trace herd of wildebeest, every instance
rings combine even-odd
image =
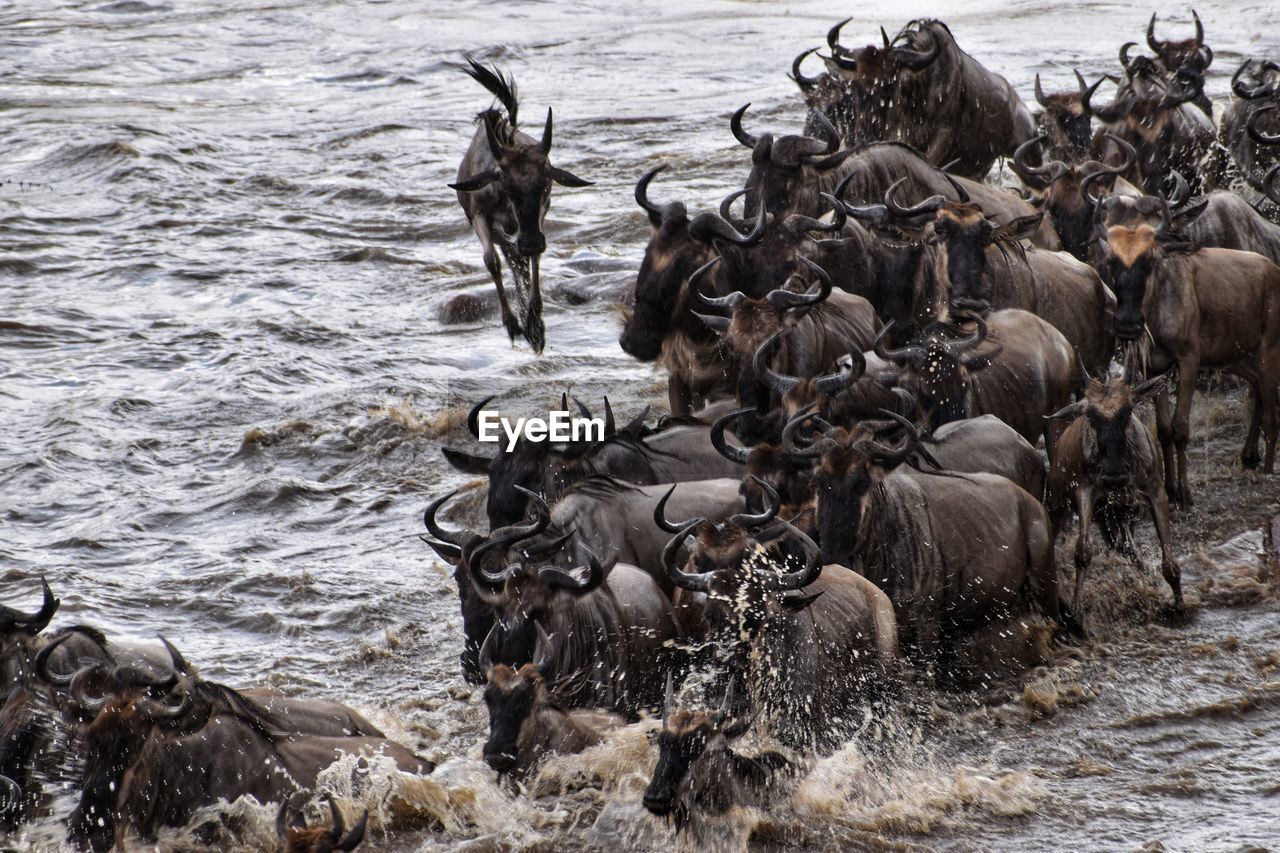
[[[1063,644],[1085,636],[1082,588],[1092,557],[1094,522],[1106,545],[1146,572],[1133,535],[1135,520],[1150,513],[1174,612],[1184,607],[1169,506],[1192,503],[1187,464],[1191,403],[1200,370],[1225,369],[1247,385],[1251,409],[1241,464],[1273,473],[1280,404],[1280,65],[1250,58],[1231,78],[1234,96],[1216,128],[1203,77],[1214,58],[1197,15],[1193,39],[1159,41],[1152,15],[1145,56],[1124,44],[1118,73],[1047,95],[1036,77],[1034,114],[1005,80],[962,51],[943,22],[923,19],[856,50],[841,44],[842,21],[828,32],[824,73],[805,75],[806,50],[791,68],[809,113],[801,136],[750,131],[746,106],[732,114],[731,133],[751,154],[746,186],[694,217],[683,202],[653,200],[658,165],[639,178],[634,196],[653,226],[620,342],[625,353],[667,369],[671,413],[649,426],[646,410],[624,425],[604,400],[604,438],[563,444],[522,440],[492,455],[446,448],[453,466],[487,478],[487,534],[439,518],[454,491],[428,504],[425,541],[455,570],[463,624],[462,676],[482,688],[490,725],[483,759],[503,776],[525,779],[544,756],[600,745],[611,728],[659,712],[658,758],[643,806],[678,825],[766,795],[780,775],[859,736],[870,712],[913,678],[945,687],[966,683],[965,663],[1004,639],[996,657],[1019,663],[1032,640],[1013,626],[1037,619]],[[93,851],[189,822],[202,808],[246,795],[278,805],[280,844],[289,851],[351,850],[363,836],[367,814],[349,831],[336,803],[325,826],[307,829],[302,813],[328,794],[320,775],[339,755],[380,753],[408,774],[435,769],[347,706],[205,681],[173,646],[118,642],[83,624],[46,631],[59,603],[46,583],[38,610],[0,607],[6,697],[0,715],[0,819],[11,832],[46,812],[51,795],[72,795],[68,842]],[[483,246],[508,333],[544,347],[538,262],[551,186],[589,183],[550,164],[551,112],[539,141],[518,131],[515,83],[498,70],[470,61],[469,73],[499,100],[484,112],[453,187]],[[1074,591],[1060,590],[1054,544],[1078,517]],[[1022,186],[984,180],[1001,157]],[[504,294],[503,261],[515,281],[520,316]],[[1155,436],[1137,413],[1154,401]],[[485,399],[467,417],[476,437]],[[740,749],[748,731],[768,748]]]

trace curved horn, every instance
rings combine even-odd
[[[436,515],[440,507],[457,494],[457,490],[453,490],[442,496],[431,501],[425,509],[423,519],[425,527],[432,536],[441,542],[455,547],[458,551],[460,556],[464,538],[448,532],[439,526],[436,520]]]
[[[1050,105],[1043,91],[1039,73],[1036,73],[1034,80],[1034,93],[1036,101],[1043,107],[1047,107]]]
[[[815,400],[801,409],[788,420],[783,429],[780,440],[781,446],[788,454],[801,459],[811,459],[820,456],[825,448],[817,441],[807,447],[800,447],[795,440],[795,430],[801,426],[803,422],[811,418],[818,405]]]
[[[1157,14],[1153,12],[1148,24],[1146,32],[1146,40],[1148,45],[1151,50],[1157,53],[1161,53],[1164,43],[1157,39],[1155,35],[1155,27]]]
[[[59,687],[66,687],[72,683],[75,673],[63,675],[51,673],[48,669],[49,658],[59,645],[69,638],[70,634],[63,634],[56,639],[44,645],[35,656],[33,667],[37,677],[50,684]]]
[[[1201,75],[1180,67],[1174,79],[1181,85],[1178,91],[1167,90],[1161,101],[1161,106],[1168,108],[1173,108],[1193,101],[1200,97],[1203,92],[1204,81]]]
[[[826,201],[832,206],[833,211],[832,222],[824,223],[818,219],[800,214],[790,214],[785,221],[785,227],[794,233],[811,232],[837,233],[843,230],[847,217],[846,207],[833,196],[826,193],[820,193],[821,198]]]
[[[842,53],[848,53],[839,43],[840,30],[853,19],[850,17],[839,22],[829,29],[826,37],[828,46],[833,54]]]
[[[357,824],[336,844],[335,850],[344,851],[351,851],[358,847],[362,841],[365,834],[369,817],[369,812],[366,808]]]
[[[649,214],[652,222],[657,225],[661,225],[671,214],[678,214],[683,215],[685,211],[684,205],[679,202],[673,202],[666,205],[658,205],[651,202],[648,197],[648,188],[654,177],[666,168],[665,163],[648,171],[640,178],[635,187],[634,196],[637,204]]]
[[[797,293],[780,288],[769,292],[765,298],[770,305],[781,311],[812,307],[826,300],[832,292],[832,283],[830,277],[820,266],[806,258],[800,258],[811,268],[818,280],[819,284],[817,291],[807,291],[803,293]]]
[[[195,701],[194,693],[189,684],[184,684],[179,704],[175,706],[149,699],[143,700],[138,703],[139,711],[147,718],[154,722],[171,721],[183,718],[191,711]]]
[[[331,828],[324,834],[331,846],[336,846],[345,831],[345,822],[333,796],[326,793],[325,798],[329,804],[331,815]]]
[[[768,363],[777,349],[781,344],[781,339],[784,329],[780,328],[773,332],[759,345],[753,356],[752,365],[757,377],[763,377],[769,386],[780,395],[785,394],[801,383],[800,378],[775,372]]]
[[[719,206],[719,213],[721,217],[727,221],[732,221],[732,205],[734,201],[748,193],[749,189],[741,189],[727,195],[721,202]]]
[[[750,479],[756,483],[764,493],[765,507],[761,513],[753,514],[742,512],[730,515],[728,522],[746,528],[759,527],[769,523],[776,517],[781,505],[777,491],[766,481],[755,475],[751,475]]]
[[[737,245],[748,246],[757,244],[764,237],[767,211],[764,205],[760,203],[758,213],[752,231],[745,235],[741,234],[733,225],[715,213],[707,212],[700,214],[690,223],[689,232],[692,237],[708,243],[712,238],[718,238]]]
[[[901,463],[914,452],[919,442],[919,436],[916,427],[907,419],[893,412],[881,409],[880,413],[897,422],[903,427],[905,434],[903,444],[900,448],[889,447],[869,438],[860,439],[855,445],[855,449],[862,453],[888,467],[892,467]]]
[[[1275,204],[1280,205],[1280,163],[1269,169],[1264,177],[1262,185],[1264,194]]]
[[[605,576],[604,569],[595,554],[584,545],[581,550],[586,553],[588,571],[586,577],[582,579],[571,573],[555,566],[544,566],[538,570],[538,579],[549,586],[568,590],[577,594],[583,594],[598,588],[603,581]]]
[[[191,665],[174,645],[163,636],[157,634],[157,637],[165,647],[169,655],[172,669],[176,672],[190,677],[194,675]]]
[[[1247,86],[1241,78],[1246,69],[1253,63],[1253,59],[1246,59],[1239,67],[1233,75],[1232,80],[1232,92],[1244,100],[1251,100],[1268,97],[1274,92],[1275,84],[1261,83],[1257,86]],[[1264,64],[1264,74],[1269,70]]]
[[[898,188],[909,180],[909,176],[905,176],[895,181],[885,192],[884,201],[886,208],[895,216],[901,218],[908,218],[934,212],[947,202],[945,196],[941,195],[930,196],[912,207],[902,207],[894,197]]]
[[[1032,178],[1041,179],[1046,183],[1051,183],[1061,177],[1069,168],[1065,163],[1059,160],[1046,161],[1042,166],[1034,166],[1027,162],[1027,156],[1032,149],[1047,140],[1047,133],[1041,132],[1036,136],[1019,145],[1015,150],[1013,158],[1013,164],[1018,173]]]
[[[91,677],[105,675],[107,670],[107,664],[99,662],[82,667],[72,677],[68,690],[72,700],[90,715],[95,714],[105,706],[108,700],[106,695],[96,698],[89,698],[86,693],[86,685]]]
[[[1082,94],[1088,89],[1088,85],[1085,79],[1078,69],[1073,69],[1073,72],[1077,80],[1079,93]]]
[[[1129,54],[1130,50],[1138,45],[1136,42],[1127,42],[1120,47],[1118,58],[1120,63],[1125,70],[1127,76],[1129,72],[1131,61]]]
[[[523,555],[528,559],[532,560],[545,558],[560,551],[564,544],[576,534],[577,530],[573,528],[566,533],[541,543],[522,550]]]
[[[882,329],[873,344],[873,352],[882,359],[902,365],[915,365],[922,361],[927,355],[926,349],[919,344],[911,343],[896,349],[889,349],[885,346],[884,341],[895,321],[891,320]]]
[[[817,128],[827,144],[827,150],[810,155],[814,157],[826,156],[836,153],[840,144],[840,135],[838,131],[824,113],[818,111],[814,116]]]
[[[969,203],[971,200],[968,193],[955,177],[944,171],[943,175],[956,193],[961,203]]]
[[[10,610],[11,617],[14,625],[30,635],[35,635],[42,631],[50,622],[60,606],[60,600],[55,597],[45,577],[41,575],[42,599],[41,607],[35,612],[29,615],[16,611]]]
[[[543,132],[539,146],[544,154],[549,154],[551,149],[553,133],[553,119],[552,110],[549,106]]]
[[[705,520],[700,518],[693,520],[680,529],[666,545],[662,553],[662,562],[668,577],[675,586],[694,592],[707,592],[714,572],[686,573],[675,564],[676,555],[689,534]]]
[[[469,410],[466,423],[469,432],[478,440],[480,437],[479,420],[479,415],[486,405],[493,400],[496,395],[490,395],[477,403]]]
[[[605,414],[604,435],[608,437],[616,434],[616,420],[608,396],[604,394],[604,408]]]
[[[748,450],[729,442],[725,436],[727,426],[745,413],[754,411],[754,407],[746,407],[729,412],[716,419],[710,428],[709,438],[713,446],[722,456],[730,461],[744,465],[748,462]],[[663,515],[666,499],[674,489],[674,484],[661,501],[658,509],[655,509],[655,520],[664,531],[674,533],[679,529],[680,525],[671,524],[663,519],[659,521],[659,516]]]
[[[1169,173],[1169,177],[1172,181],[1174,186],[1173,191],[1170,195],[1165,197],[1170,209],[1176,209],[1186,201],[1190,195],[1190,188],[1185,178],[1175,169],[1170,169]]]
[[[739,108],[732,116],[730,122],[731,130],[735,138],[739,143],[748,148],[754,148],[758,138],[749,134],[742,128],[742,118],[749,106],[749,102]]]
[[[1097,81],[1082,94],[1082,109],[1085,114],[1095,116],[1104,122],[1115,122],[1128,112],[1130,103],[1128,98],[1119,99],[1104,107],[1095,108],[1092,104],[1092,97],[1096,94],[1097,88],[1108,78],[1104,76]]]
[[[710,261],[700,267],[689,277],[688,286],[696,301],[706,308],[731,311],[739,304],[748,298],[745,293],[738,291],[719,297],[708,297],[701,291],[700,280],[712,266],[716,264],[721,259],[718,255]]]
[[[478,662],[481,672],[486,673],[493,667],[493,656],[499,624],[496,620],[483,641],[478,654]]]
[[[668,533],[676,533],[683,529],[691,524],[697,524],[706,520],[702,517],[696,517],[684,522],[674,523],[667,520],[665,516],[665,508],[668,500],[678,484],[673,484],[670,488],[657,503],[654,510],[654,521],[659,528]],[[747,408],[741,411],[748,411]]]
[[[904,48],[893,48],[893,54],[895,62],[911,70],[921,70],[936,60],[941,51],[941,43],[937,35],[931,32],[930,34],[932,43],[930,50],[923,52],[911,50]]]
[[[950,355],[958,355],[975,347],[982,343],[987,338],[987,326],[981,316],[974,314],[956,315],[963,321],[972,321],[975,325],[975,330],[964,338],[946,343],[945,348]]]
[[[1203,46],[1204,31],[1202,23],[1195,9],[1192,10],[1195,29],[1195,36],[1194,38],[1197,48]]]
[[[818,84],[822,78],[819,77],[808,77],[804,76],[801,67],[804,60],[810,55],[816,52],[818,48],[814,48],[805,51],[799,55],[793,60],[792,71],[792,78],[803,91],[808,91]]]
[[[486,540],[475,547],[468,553],[464,552],[464,561],[474,578],[483,578],[485,585],[491,587],[506,580],[509,569],[494,577],[484,572],[481,566],[484,556],[492,551],[502,554],[517,542],[530,538],[542,532],[550,524],[550,511],[541,496],[517,484],[514,488],[525,494],[533,504],[537,517],[530,525],[511,525],[491,532]]]
[[[805,561],[802,568],[793,572],[765,576],[764,585],[769,591],[782,592],[801,589],[815,582],[821,574],[823,567],[820,548],[809,536],[785,520],[779,519],[779,524],[799,542],[805,555]]]
[[[1259,116],[1277,109],[1276,105],[1270,105],[1255,111],[1249,118],[1246,124],[1247,133],[1252,140],[1261,145],[1280,145],[1280,134],[1269,135],[1260,130],[1257,126]]]

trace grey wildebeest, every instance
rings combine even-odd
[[[492,93],[506,112],[491,107],[479,114],[478,127],[459,166],[456,182],[448,186],[457,192],[458,199],[483,248],[485,265],[496,286],[504,325],[512,341],[522,333],[536,353],[542,353],[545,343],[538,261],[547,244],[541,228],[550,203],[552,181],[566,187],[583,187],[591,183],[549,163],[553,134],[553,115],[549,108],[540,141],[517,130],[518,102],[514,80],[469,58],[467,73]],[[507,299],[498,252],[500,250],[513,276],[518,302],[523,303],[524,316],[518,319]]]
[[[948,164],[959,175],[979,180],[988,172],[997,157],[1011,155],[1018,145],[1035,134],[1035,126],[1028,108],[1005,78],[991,71],[961,49],[945,23],[929,19],[910,22],[881,52],[876,75],[861,76],[870,69],[869,63],[847,62],[833,50],[833,57],[847,74],[858,75],[868,90],[868,100],[885,104],[883,138],[901,141],[918,150],[933,164]]]
[[[863,426],[823,431],[805,452],[816,460],[817,523],[824,560],[846,565],[870,580],[893,601],[903,645],[925,659],[938,661],[940,677],[946,674],[956,646],[965,633],[1032,608],[1051,620],[1075,622],[1060,606],[1050,521],[1039,501],[1011,481],[994,475],[946,473],[906,476],[896,470],[911,455],[918,438],[912,424],[903,421],[904,437],[899,445],[885,445]]]
[[[615,428],[612,411],[606,398],[604,439],[573,441],[563,444],[518,437],[513,448],[502,441],[490,457],[446,447],[441,450],[449,462],[460,471],[488,477],[486,512],[491,529],[516,523],[528,512],[528,496],[516,486],[541,494],[552,503],[574,484],[595,476],[609,476],[624,482],[639,484],[664,483],[742,475],[740,469],[720,457],[709,443],[707,427],[692,425],[677,425],[646,435],[643,422],[647,409],[621,429]],[[473,437],[480,438],[478,415],[490,402],[492,397],[479,401],[470,411],[466,423]],[[579,403],[583,415],[590,418],[592,413]]]
[[[677,706],[670,681],[667,686],[662,729],[657,737],[659,758],[643,797],[645,809],[660,817],[671,817],[679,831],[696,831],[696,819],[703,815],[718,815],[734,807],[762,803],[779,774],[791,767],[788,759],[780,752],[770,750],[753,755],[741,754],[732,748],[732,742],[748,731],[751,721],[735,715],[734,682],[730,681],[720,706],[716,711],[691,711]]]
[[[1035,74],[1034,91],[1036,100],[1042,109],[1038,122],[1046,160],[1057,160],[1071,165],[1087,160],[1092,139],[1091,117],[1083,108],[1083,94],[1088,90],[1088,84],[1077,69],[1075,75],[1078,87],[1076,91],[1055,92],[1048,95],[1043,91],[1039,74]],[[1029,140],[1019,145],[1020,150],[1029,144]]]
[[[637,567],[618,562],[607,574],[595,555],[585,550],[586,570],[569,570],[540,561],[553,555],[552,546],[564,546],[570,536],[561,537],[529,557],[514,547],[543,533],[551,522],[550,508],[539,498],[534,501],[536,517],[531,524],[494,530],[487,538],[473,539],[461,548],[461,561],[479,598],[492,610],[493,623],[482,647],[491,661],[517,667],[534,662],[539,626],[552,638],[550,693],[566,707],[595,707],[633,714],[642,708],[656,706],[661,690],[661,674],[673,656],[668,643],[680,635],[670,601],[651,577]]]
[[[250,795],[260,802],[284,801],[301,791],[313,790],[319,773],[345,754],[388,757],[404,773],[430,773],[435,766],[394,741],[375,737],[325,737],[269,733],[257,719],[209,709],[178,681],[176,703],[151,696],[154,685],[147,681],[123,684],[100,698],[78,694],[78,703],[96,714],[80,735],[84,760],[80,797],[69,819],[69,839],[78,847],[101,851],[111,849],[129,830],[148,840],[163,826],[184,826],[199,809]]]
[[[1059,439],[1049,477],[1046,508],[1059,533],[1074,508],[1081,521],[1075,554],[1076,580],[1072,608],[1077,614],[1086,572],[1092,560],[1092,525],[1096,517],[1108,546],[1121,550],[1140,570],[1144,568],[1132,539],[1132,522],[1140,499],[1149,508],[1160,546],[1162,574],[1172,590],[1177,608],[1183,607],[1179,568],[1172,549],[1168,498],[1165,491],[1163,466],[1155,442],[1142,422],[1133,416],[1134,407],[1164,379],[1162,375],[1134,387],[1115,375],[1104,381],[1090,378],[1083,398],[1052,416],[1071,419]]]
[[[1063,335],[1039,317],[1013,308],[991,313],[985,320],[975,316],[967,318],[974,328],[971,333],[943,320],[929,326],[919,337],[900,349],[877,347],[877,355],[896,366],[882,378],[908,391],[916,400],[930,427],[935,430],[948,422],[992,413],[1017,431],[1028,443],[1035,443],[1043,433],[1050,460],[1059,426],[1042,420],[1068,402],[1081,379],[1074,351]]]
[[[762,513],[740,513],[719,524],[697,517],[676,523],[666,518],[664,497],[652,516],[657,526],[673,535],[664,552],[664,564],[680,596],[702,611],[705,639],[712,647],[721,679],[738,685],[743,703],[769,721],[770,732],[784,743],[803,748],[834,748],[852,728],[859,707],[894,678],[897,662],[897,627],[890,602],[875,585],[840,565],[823,565],[819,548],[808,535],[778,517],[780,498],[768,483],[756,481],[767,497]],[[794,540],[804,555],[799,568],[768,557],[760,539],[779,536]],[[689,536],[695,537],[682,568],[676,559]]]
[[[1119,298],[1114,323],[1116,337],[1125,342],[1146,341],[1148,369],[1158,373],[1177,366],[1177,406],[1171,417],[1168,393],[1162,390],[1156,398],[1157,432],[1163,451],[1167,493],[1176,505],[1191,504],[1186,458],[1192,399],[1200,368],[1223,368],[1248,382],[1252,398],[1251,420],[1241,459],[1245,467],[1257,467],[1259,458],[1257,442],[1260,432],[1266,439],[1265,473],[1274,473],[1276,440],[1280,432],[1280,267],[1255,253],[1162,242],[1156,229],[1142,223],[1135,227],[1116,225],[1105,231],[1106,253],[1101,272]]]
[[[489,734],[483,752],[486,763],[501,773],[525,774],[533,768],[542,756],[549,753],[572,754],[602,743],[606,731],[624,723],[623,718],[616,714],[588,709],[567,709],[556,702],[547,687],[547,679],[553,675],[551,640],[539,624],[533,662],[517,667],[493,663],[487,648],[482,650],[481,665],[487,674],[484,699],[489,715]]]
[[[943,298],[953,312],[984,312],[994,309],[1021,309],[1036,315],[1059,331],[1091,370],[1109,362],[1113,344],[1107,325],[1116,301],[1091,267],[1063,252],[1025,250],[1018,242],[1039,220],[1035,218],[1022,218],[1000,225],[986,216],[981,206],[971,201],[961,186],[957,203],[938,194],[907,208],[895,201],[896,183],[884,197],[885,208],[915,237],[935,245],[936,300],[930,311],[933,316],[941,314]]]
[[[685,205],[678,201],[659,206],[648,198],[648,188],[655,175],[665,167],[659,166],[646,173],[638,182],[635,193],[637,202],[647,213],[653,229],[637,279],[633,306],[618,342],[623,350],[643,362],[657,362],[668,370],[668,390],[671,415],[678,417],[688,417],[697,402],[732,393],[732,384],[720,356],[715,336],[689,311],[692,298],[686,285],[691,274],[710,259],[719,246],[756,244],[764,235],[766,222],[764,209],[758,211],[753,229],[744,234],[717,213],[706,212],[690,220]]]
[[[1276,160],[1275,142],[1280,139],[1280,85],[1280,66],[1275,61],[1246,59],[1232,77],[1232,91],[1236,97],[1223,114],[1218,141],[1230,155],[1241,175],[1256,187],[1259,178]]]

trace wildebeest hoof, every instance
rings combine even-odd
[[[514,315],[508,315],[503,318],[504,325],[510,339],[514,342],[519,337],[523,335],[523,330],[519,322]]]
[[[1259,467],[1261,460],[1260,454],[1256,450],[1244,452],[1241,457],[1242,467],[1247,470],[1253,470]]]
[[[539,316],[532,318],[526,318],[524,333],[525,337],[536,354],[541,354],[545,346],[545,328]]]

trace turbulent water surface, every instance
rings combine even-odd
[[[394,809],[403,831],[371,833],[371,850],[445,849],[486,837],[485,849],[529,845],[669,848],[672,829],[639,810],[639,791],[653,762],[644,725],[621,731],[605,749],[552,763],[524,796],[505,791],[478,757],[486,718],[478,696],[458,676],[460,626],[452,577],[417,538],[426,499],[469,480],[442,464],[440,444],[467,445],[458,407],[493,392],[511,413],[543,410],[566,387],[596,405],[603,392],[627,413],[664,396],[662,378],[618,349],[616,297],[632,284],[648,229],[630,194],[643,170],[668,163],[652,194],[706,208],[743,181],[750,161],[728,132],[728,114],[751,100],[750,129],[798,129],[804,119],[788,64],[847,13],[846,43],[858,44],[917,15],[943,14],[962,45],[1029,95],[1036,71],[1051,89],[1114,68],[1118,44],[1141,36],[1149,8],[1110,3],[981,2],[960,4],[680,3],[270,0],[67,2],[0,3],[0,280],[0,598],[30,604],[43,572],[64,601],[59,621],[90,621],[113,635],[167,635],[213,678],[347,699],[444,767]],[[1280,844],[1280,628],[1273,583],[1259,563],[1261,521],[1280,508],[1280,480],[1238,471],[1242,398],[1213,382],[1198,405],[1192,455],[1200,504],[1174,519],[1195,616],[1185,625],[1164,618],[1161,584],[1104,555],[1094,563],[1092,645],[1058,652],[1055,664],[978,696],[919,693],[880,749],[851,748],[817,762],[774,807],[729,815],[721,843],[829,847],[1131,848],[1156,840],[1173,850]],[[457,67],[465,51],[514,71],[530,125],[556,106],[555,162],[597,183],[581,190],[556,189],[548,222],[546,355],[511,346],[493,315],[477,325],[441,325],[441,304],[464,291],[492,300],[477,246],[447,185],[488,96]],[[1199,2],[1216,57],[1208,87],[1221,105],[1242,55],[1278,55],[1275,3]],[[273,810],[237,805],[228,818],[249,850],[271,844]],[[11,843],[43,850],[59,845],[65,802]],[[1160,25],[1169,38],[1190,31],[1187,9],[1169,8]],[[394,810],[373,793],[365,796],[381,828]],[[169,833],[161,847],[191,845],[189,833]]]

